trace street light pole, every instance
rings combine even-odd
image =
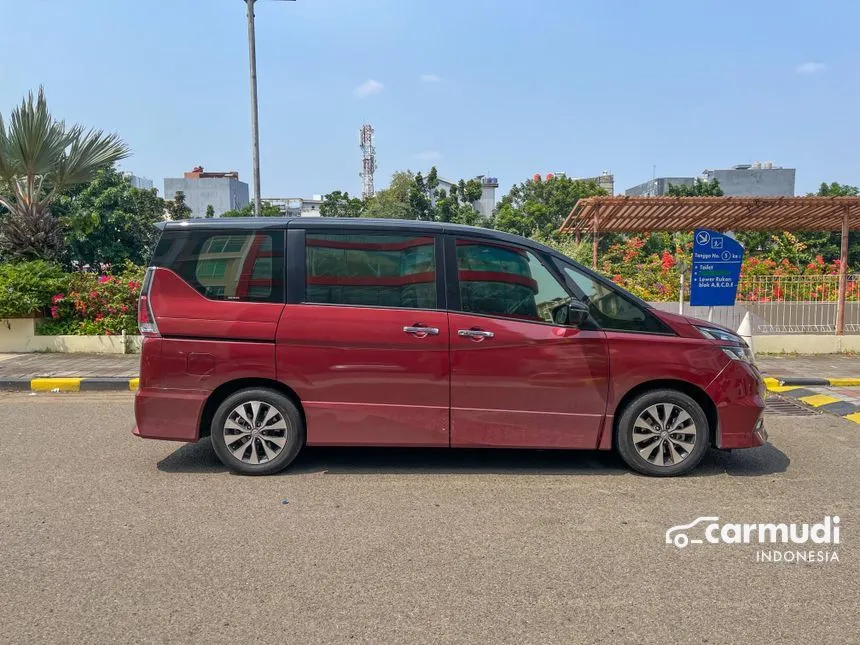
[[[251,116],[252,128],[252,154],[254,197],[254,216],[261,216],[260,171],[260,156],[258,110],[255,34],[254,7],[256,0],[245,0],[247,8],[249,51],[250,77],[252,112]]]

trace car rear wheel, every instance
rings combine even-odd
[[[213,419],[211,429],[211,441],[216,454],[225,466],[235,472],[248,475],[264,475],[276,473],[287,467],[295,458],[304,444],[305,430],[301,414],[292,401],[277,391],[264,388],[251,388],[236,392],[225,399],[218,408]]]
[[[690,471],[700,462],[707,450],[709,441],[709,424],[701,406],[689,396],[676,390],[662,389],[645,392],[630,402],[620,414],[616,431],[616,446],[620,455],[629,466],[640,473],[653,476],[668,476],[679,475]]]

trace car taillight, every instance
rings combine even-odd
[[[159,331],[156,323],[149,296],[153,277],[155,270],[154,266],[147,269],[141,289],[138,305],[138,313],[137,318],[139,330],[142,336],[159,336]]]

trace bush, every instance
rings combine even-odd
[[[41,260],[0,264],[0,319],[44,315],[53,295],[65,288],[68,278],[58,264]]]
[[[55,293],[51,299],[51,319],[41,326],[39,332],[45,334],[110,335],[125,333],[137,333],[136,308],[145,269],[127,262],[118,273],[111,273],[108,267],[100,274],[81,270],[69,275],[67,292]]]

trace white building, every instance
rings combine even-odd
[[[135,175],[130,172],[124,172],[123,176],[128,179],[132,186],[138,189],[145,190],[151,190],[154,186],[153,180]]]
[[[284,215],[308,217],[320,216],[320,207],[323,202],[323,195],[314,195],[310,198],[290,197],[265,198],[261,201],[280,207]]]
[[[201,218],[205,217],[209,206],[213,207],[215,217],[219,217],[224,212],[232,210],[240,210],[250,203],[248,184],[239,180],[238,172],[205,172],[203,168],[198,166],[191,171],[184,173],[184,178],[164,178],[164,199],[173,200],[179,191],[185,194],[185,203],[191,208],[192,217]]]

